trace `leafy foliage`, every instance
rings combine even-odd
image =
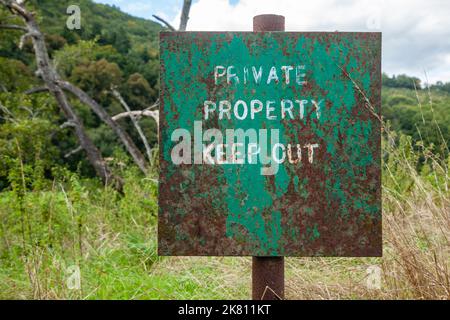
[[[415,77],[408,76],[404,74],[398,75],[394,75],[390,78],[387,74],[383,73],[382,78],[383,85],[387,87],[398,88],[405,88],[414,90],[415,89],[421,89],[421,81],[419,78]]]
[[[450,94],[446,92],[433,89],[429,91],[425,89],[422,90],[398,89],[384,87],[382,91],[382,110],[384,119],[390,122],[392,130],[399,132],[411,137],[413,145],[420,143],[431,147],[433,151],[439,154],[445,158],[448,154],[448,147],[450,144],[450,115],[449,111],[450,105]]]
[[[110,92],[112,86],[117,87],[132,109],[142,109],[151,105],[157,99],[159,83],[159,69],[157,35],[161,29],[160,25],[150,21],[133,17],[122,12],[118,8],[94,3],[89,0],[83,0],[75,2],[65,1],[34,0],[28,2],[29,9],[36,12],[38,21],[45,35],[48,50],[59,73],[63,78],[69,80],[85,91],[105,108],[111,116],[124,111],[121,105],[113,97]],[[49,107],[43,112],[34,112],[41,107],[36,104],[28,106],[34,113],[32,123],[42,123],[42,131],[37,132],[38,128],[20,117],[14,121],[24,128],[30,127],[28,133],[38,139],[45,136],[46,145],[42,141],[42,148],[53,147],[56,151],[52,156],[52,165],[64,165],[71,169],[88,176],[94,175],[82,152],[65,157],[71,151],[78,147],[76,142],[69,129],[60,129],[59,125],[64,124],[64,118],[51,98],[45,93],[28,98],[23,95],[24,91],[39,85],[39,81],[33,73],[36,69],[33,49],[30,40],[25,41],[23,49],[18,49],[21,31],[0,29],[0,99],[6,108],[14,113],[23,106],[21,100],[38,101]],[[111,158],[120,147],[115,136],[109,127],[105,126],[89,108],[81,104],[75,99],[71,99],[89,134],[104,156]],[[66,28],[66,8],[73,3],[80,6],[82,19],[81,30],[70,30]],[[153,121],[147,119],[140,121],[151,144],[155,145],[157,141],[156,126]],[[16,135],[14,124],[3,119],[2,137],[5,141]],[[142,143],[129,119],[122,119],[121,124],[143,150]],[[0,21],[22,25],[22,21],[0,6]],[[7,175],[0,176],[0,188],[8,186]],[[53,125],[51,133],[46,131],[44,123]],[[12,151],[0,148],[1,153],[5,156]],[[0,116],[4,117],[4,110],[0,110]]]

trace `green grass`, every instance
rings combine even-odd
[[[61,181],[37,184],[41,189],[22,191],[20,183],[13,182],[11,191],[0,193],[0,299],[249,299],[251,290],[251,259],[243,257],[158,257],[156,224],[157,202],[156,184],[129,171],[126,175],[125,195],[121,196],[112,190],[101,186],[94,180],[83,180],[73,173],[67,173]],[[390,160],[386,162],[383,176],[384,258],[286,258],[286,298],[291,299],[319,299],[448,298],[449,257],[448,252],[450,200],[448,166],[440,167],[441,163],[428,159],[427,169],[421,173],[412,169],[414,162],[422,158],[411,149],[410,139],[400,139],[398,144],[389,148]],[[383,269],[383,289],[370,291],[366,285],[367,267],[376,265]],[[81,290],[72,290],[67,287],[68,267],[78,265],[81,273]]]
[[[0,218],[2,222],[0,272],[0,299],[7,299],[171,299],[219,299],[231,294],[237,298],[246,298],[250,284],[242,285],[242,278],[237,279],[235,288],[227,288],[220,282],[230,277],[225,273],[236,267],[240,268],[239,259],[227,258],[220,259],[208,258],[165,258],[157,256],[156,211],[156,185],[132,176],[125,187],[125,196],[120,197],[111,189],[88,190],[83,187],[84,183],[73,175],[67,182],[58,184],[50,191],[29,191],[21,199],[13,192],[0,193]],[[67,289],[68,266],[78,265],[81,273],[81,290],[71,290]]]
[[[123,195],[103,186],[95,179],[82,179],[76,174],[64,170],[52,182],[38,176],[35,171],[21,168],[21,159],[17,159],[18,167],[9,173],[10,189],[0,193],[0,299],[247,299],[251,297],[251,259],[243,257],[157,257],[157,185],[153,180],[143,178],[132,168],[121,172],[126,181]],[[286,258],[286,298],[291,299],[450,299],[450,259],[449,255],[450,221],[449,160],[433,154],[428,147],[413,144],[412,139],[389,132],[390,143],[383,139],[384,160],[383,165],[383,214],[384,258]],[[367,270],[371,266],[379,266],[383,272],[382,289],[371,289],[366,286]],[[73,290],[68,288],[67,281],[71,276],[68,267],[79,266],[81,274],[81,289]]]

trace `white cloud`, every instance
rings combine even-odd
[[[286,19],[286,31],[383,31],[383,70],[391,74],[405,73],[418,76],[425,80],[424,71],[425,69],[431,82],[438,80],[450,81],[450,63],[449,59],[450,49],[450,1],[444,0],[397,0],[393,1],[373,0],[322,0],[310,1],[288,0],[242,0],[232,6],[228,0],[198,0],[192,4],[188,30],[205,31],[252,31],[252,17],[258,14],[271,13],[284,15]],[[172,24],[178,25],[179,13]]]

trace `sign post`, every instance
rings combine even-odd
[[[159,181],[158,254],[164,256],[253,256],[253,299],[284,299],[284,256],[376,257],[382,254],[381,215],[381,34],[377,32],[284,32],[284,17],[273,15],[254,16],[254,32],[160,32],[161,81]]]
[[[284,257],[252,257],[252,300],[273,300],[284,299],[284,290],[285,286],[284,281]],[[266,14],[253,17],[253,32],[278,31],[285,31],[285,17],[280,15]]]

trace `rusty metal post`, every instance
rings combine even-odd
[[[284,257],[253,257],[252,264],[252,300],[273,300],[284,299]],[[255,16],[253,19],[253,32],[266,31],[285,31],[285,17],[280,15],[268,14]]]
[[[253,20],[253,30],[254,32],[265,31],[285,31],[285,17],[280,15],[270,14],[265,14],[263,15],[259,15],[254,17]]]
[[[253,257],[252,266],[252,300],[277,300],[284,299],[284,257]]]

